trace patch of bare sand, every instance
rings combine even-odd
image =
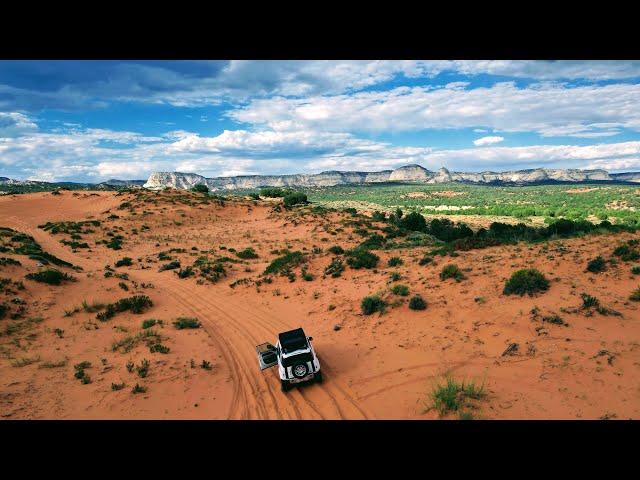
[[[583,188],[576,188],[565,190],[564,193],[575,194],[579,194],[586,193],[599,190],[599,187],[593,187],[591,188],[585,187]]]
[[[638,283],[622,261],[600,275],[585,273],[586,262],[597,255],[610,256],[613,244],[638,235],[592,236],[531,246],[523,244],[463,252],[456,258],[436,258],[434,264],[418,265],[425,248],[375,252],[382,258],[377,271],[346,269],[340,278],[323,277],[324,268],[331,262],[328,246],[355,247],[361,240],[349,223],[355,217],[345,214],[307,215],[275,210],[261,202],[234,202],[198,204],[196,195],[164,192],[141,199],[104,194],[106,204],[90,208],[81,204],[90,198],[67,199],[67,209],[51,210],[48,196],[22,200],[0,211],[0,224],[31,233],[47,251],[83,267],[76,282],[56,288],[25,281],[28,314],[45,318],[31,330],[38,337],[21,339],[19,348],[7,336],[0,337],[3,353],[0,363],[0,410],[13,418],[438,418],[435,410],[425,411],[433,383],[445,375],[486,382],[488,396],[473,415],[482,418],[638,418],[640,405],[637,389],[640,354],[640,317],[637,304],[626,299]],[[281,393],[276,371],[259,371],[254,346],[264,341],[275,341],[278,331],[301,326],[312,336],[325,372],[325,382]],[[159,272],[158,252],[179,248],[185,251],[169,254],[187,267],[200,255],[235,257],[229,250],[252,246],[260,258],[227,265],[227,276],[212,284],[196,276],[181,279],[172,271]],[[86,300],[112,301],[134,293],[149,294],[155,305],[143,315],[120,314],[107,322],[95,322],[95,314],[80,312],[66,318],[63,312]],[[52,235],[36,227],[46,220],[70,219],[74,211],[81,212],[76,221],[92,216],[104,222],[94,234],[83,235],[93,248],[74,252],[58,241],[65,235]],[[111,351],[111,342],[138,332],[143,318],[157,318],[166,321],[160,331],[171,350],[167,355],[153,354],[142,344],[126,354]],[[295,283],[276,275],[271,283],[255,284],[264,269],[284,248],[307,253],[306,270],[314,275],[314,281],[302,281],[299,266]],[[553,280],[549,291],[535,298],[503,296],[504,282],[514,270],[535,266]],[[580,304],[582,291],[598,297],[602,303],[622,313],[623,317],[567,313]],[[134,266],[114,269],[129,276],[129,293],[119,289],[119,278],[104,278],[104,266],[126,255],[134,259]],[[359,306],[362,298],[378,292],[392,304],[383,315],[362,316]],[[389,289],[396,283],[406,284],[428,302],[425,311],[408,310],[407,297],[394,296]],[[23,257],[4,253],[23,262],[23,267],[3,267],[0,276],[18,279],[37,268]],[[439,280],[440,269],[447,263],[456,263],[468,277],[460,283]],[[94,242],[105,237],[107,231],[120,231],[125,237],[122,251],[114,251]],[[204,325],[200,330],[174,330],[170,320],[182,315],[197,317]],[[149,378],[140,379],[125,370],[128,359],[138,363],[144,358],[152,360]],[[94,382],[85,386],[73,377],[73,363],[89,359],[94,366],[87,371]],[[55,369],[38,368],[39,362],[69,357],[67,366]],[[18,368],[10,364],[17,358],[40,356],[42,361]],[[540,318],[557,312],[570,326],[553,325]],[[190,367],[190,359],[212,361],[213,371]],[[133,395],[129,389],[137,382],[148,387],[147,394]],[[386,268],[390,256],[401,256],[404,265]],[[511,342],[520,345],[514,356],[501,356]],[[124,390],[111,391],[111,383],[126,382]],[[401,281],[390,283],[392,270],[401,273]],[[98,323],[99,330],[85,330],[87,321]],[[107,221],[106,208],[120,216]],[[56,327],[64,330],[63,339],[52,333]],[[125,199],[132,208],[115,209]],[[529,313],[536,306],[542,316]]]

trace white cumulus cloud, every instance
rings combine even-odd
[[[504,137],[498,136],[486,136],[473,141],[474,145],[478,146],[482,146],[494,144],[504,141]]]

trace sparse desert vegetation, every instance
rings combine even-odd
[[[389,205],[366,210],[359,204],[283,202],[293,192],[283,189],[255,191],[252,197],[211,192],[124,190],[120,192],[37,194],[0,198],[0,408],[8,418],[595,418],[614,413],[621,418],[640,416],[640,403],[634,395],[640,326],[636,324],[638,301],[638,234],[625,214],[583,218],[567,213],[582,194],[571,195],[565,211],[549,209],[539,217],[537,207],[516,203],[532,197],[512,186],[497,190],[488,210],[498,213],[499,199],[508,199],[513,210],[534,208],[532,216],[478,214],[474,187],[454,186],[446,196],[442,186],[384,186],[369,195],[421,192],[428,196],[388,197]],[[314,336],[314,348],[332,369],[324,384],[305,387],[304,396],[258,395],[277,380],[273,370],[259,371],[253,346],[275,340],[278,332],[299,326]],[[458,212],[420,208],[444,205],[473,205],[475,217]],[[303,191],[311,202],[325,191]],[[55,214],[46,219],[51,202],[57,202]],[[443,378],[432,391],[427,387],[433,378]]]

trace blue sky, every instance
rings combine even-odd
[[[601,168],[616,172],[640,170],[640,62],[625,61],[436,61],[0,61],[0,176],[51,181],[102,181],[110,178],[145,179],[152,171],[183,171],[215,176],[355,170],[374,171],[416,163],[428,168],[472,171],[535,168]]]

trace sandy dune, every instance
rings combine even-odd
[[[349,248],[363,241],[347,223],[350,215],[333,213],[326,217],[273,211],[273,203],[234,202],[198,204],[198,195],[173,192],[150,194],[145,198],[108,192],[95,195],[64,193],[58,196],[42,193],[0,198],[0,224],[31,235],[48,252],[83,268],[80,273],[67,269],[79,281],[53,287],[24,279],[26,290],[17,293],[27,304],[27,316],[44,318],[18,341],[11,335],[0,336],[0,413],[3,418],[169,418],[296,419],[439,418],[435,410],[428,410],[430,389],[445,376],[486,382],[487,398],[476,405],[475,418],[639,418],[640,315],[637,304],[627,300],[640,281],[630,273],[631,264],[621,262],[600,275],[585,273],[586,262],[599,254],[608,258],[616,244],[635,235],[596,236],[531,245],[524,244],[463,252],[456,258],[436,257],[436,264],[417,265],[428,247],[376,252],[382,258],[377,270],[346,270],[338,279],[321,275],[333,257],[325,250],[334,244]],[[312,336],[325,373],[325,382],[282,393],[276,371],[259,371],[254,346],[265,341],[274,341],[278,332],[301,326]],[[228,275],[216,283],[203,282],[196,276],[181,279],[171,270],[159,272],[158,253],[181,247],[185,252],[169,254],[185,267],[203,254],[235,256],[227,250],[252,246],[260,258],[229,264]],[[66,317],[64,312],[79,306],[83,300],[108,303],[133,294],[149,295],[155,305],[141,316],[123,312],[107,322],[95,321],[95,313],[80,311]],[[254,284],[264,269],[282,248],[308,253],[307,269],[316,277],[308,283],[299,274],[294,282],[276,275],[271,283]],[[549,291],[535,298],[503,296],[504,282],[514,270],[535,265],[553,281]],[[159,330],[170,353],[151,353],[143,343],[126,353],[111,350],[112,342],[141,331],[141,321],[149,317],[164,320]],[[69,235],[48,233],[37,226],[50,220],[102,220],[95,232],[81,236],[92,248],[74,251],[59,242]],[[378,292],[394,304],[382,315],[363,316],[359,309],[362,297]],[[622,317],[570,311],[581,304],[582,291],[594,295]],[[402,283],[426,299],[429,308],[414,312],[407,307],[408,298],[391,295],[390,285]],[[0,276],[18,280],[39,267],[25,256],[2,253],[21,262],[22,266],[0,266]],[[440,269],[447,263],[456,263],[468,277],[461,282],[439,280]],[[104,268],[125,256],[133,258],[133,266],[113,268],[130,279],[104,278]],[[122,226],[123,250],[113,250],[95,242]],[[176,331],[170,322],[180,316],[197,317],[202,329]],[[89,360],[92,383],[85,385],[74,378],[73,364]],[[151,361],[149,377],[139,378],[124,367],[129,360],[137,364],[146,358]],[[540,317],[557,312],[570,326],[541,322]],[[66,359],[65,367],[41,368],[44,362]],[[400,256],[405,263],[397,267],[386,267],[390,256]],[[516,355],[501,356],[511,342],[519,345]],[[143,395],[130,393],[136,382],[149,388]],[[14,366],[18,359],[41,358],[22,367]],[[110,384],[124,381],[127,387],[113,392]],[[199,368],[201,360],[211,361],[212,371]],[[392,270],[402,274],[399,282],[389,281]],[[65,331],[61,339],[53,332],[57,327]],[[6,293],[1,301],[9,302],[15,295]],[[117,285],[122,282],[129,286],[127,293]],[[117,208],[126,200],[132,207]],[[530,314],[535,306],[541,315]],[[0,328],[11,320],[0,320]]]

